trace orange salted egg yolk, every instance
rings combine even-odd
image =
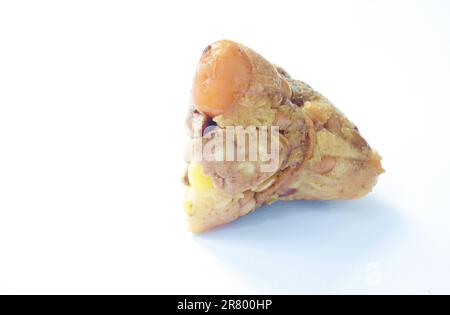
[[[230,41],[224,40],[207,47],[202,56],[194,79],[193,92],[192,90],[194,104],[197,109],[211,117],[219,115],[233,108],[237,102],[248,90],[252,68],[250,60],[244,51],[235,43]]]

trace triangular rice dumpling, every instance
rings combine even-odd
[[[282,68],[272,64],[251,49],[231,41],[223,40],[208,46],[203,53],[194,80],[191,105],[187,122],[191,137],[190,154],[185,180],[187,186],[184,204],[191,230],[198,233],[235,220],[263,205],[279,200],[330,200],[359,198],[370,192],[382,171],[381,158],[368,144],[353,124],[323,96],[301,81],[292,79]]]

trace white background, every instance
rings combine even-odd
[[[450,3],[446,1],[225,1],[3,1],[0,5],[0,293],[176,293],[180,294],[287,293],[450,293],[450,152],[448,148],[450,92]],[[356,124],[372,146],[382,154],[386,171],[372,194],[360,200],[344,202],[290,202],[266,207],[230,225],[198,237],[187,232],[182,203],[183,187],[179,180],[183,169],[184,125],[192,79],[200,54],[208,44],[224,37],[243,43],[286,68],[293,77],[304,80],[331,99]]]

